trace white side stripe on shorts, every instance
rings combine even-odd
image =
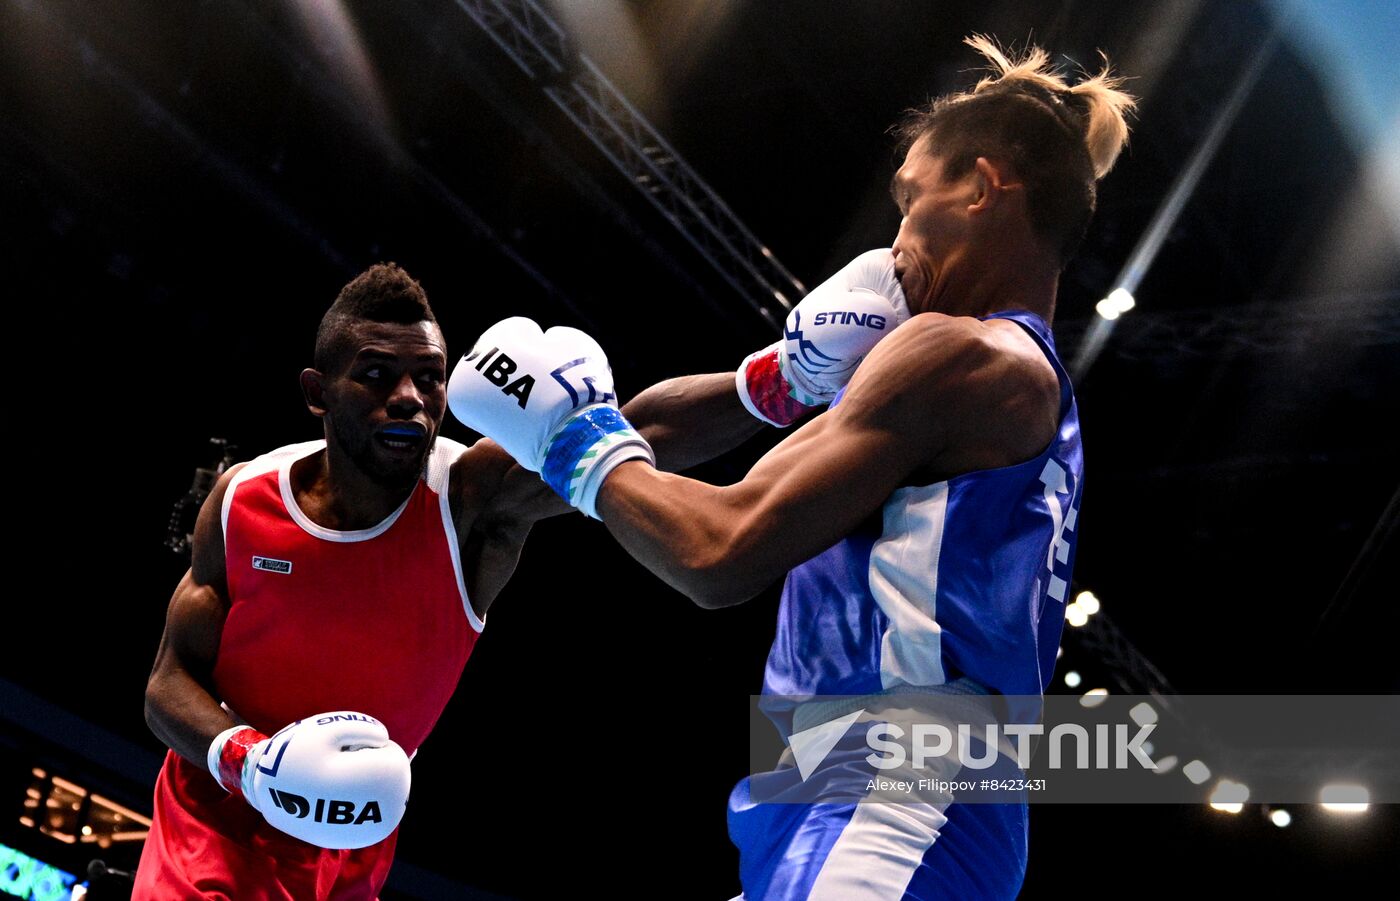
[[[902,897],[915,871],[947,820],[943,812],[948,804],[859,803],[851,819],[833,846],[813,885],[807,901],[897,901]]]

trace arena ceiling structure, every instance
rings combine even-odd
[[[13,409],[16,467],[45,487],[15,495],[17,581],[6,608],[0,786],[22,798],[35,768],[61,773],[140,816],[164,748],[145,726],[140,701],[173,587],[188,564],[164,545],[171,514],[216,436],[236,445],[235,460],[320,433],[296,389],[320,317],[344,281],[376,261],[396,260],[424,284],[456,359],[488,324],[511,314],[587,329],[607,349],[624,398],[667,376],[727,370],[771,339],[791,303],[861,251],[890,244],[900,221],[887,189],[898,158],[890,128],[905,111],[977,78],[966,34],[1045,45],[1067,70],[1096,67],[1102,50],[1140,98],[1129,146],[1103,183],[1086,244],[1062,276],[1054,329],[1063,355],[1075,361],[1088,479],[1074,586],[1100,601],[1083,625],[1067,627],[1058,691],[1380,695],[1400,691],[1395,665],[1400,363],[1400,11],[1386,0],[1098,3],[1087,0],[796,2],[576,0],[205,0],[184,4],[2,0],[0,21],[0,229],[22,379]],[[442,722],[415,762],[415,793],[402,832],[391,897],[569,898],[581,890],[638,898],[657,873],[685,876],[667,898],[725,898],[737,893],[737,856],[725,837],[724,797],[747,766],[747,695],[758,692],[779,590],[726,612],[700,611],[618,551],[600,525],[550,520],[538,527]],[[1066,889],[1108,898],[1213,887],[1372,886],[1394,878],[1395,807],[1380,804],[1352,819],[1298,805],[1286,827],[1256,804],[1233,816],[1201,806],[1057,806],[1033,809],[1026,898]],[[19,808],[0,794],[0,841],[42,858]],[[708,481],[735,481],[780,435],[701,468]],[[113,867],[134,864],[131,842],[104,849]],[[76,868],[80,847],[44,852]]]

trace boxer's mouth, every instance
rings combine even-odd
[[[401,451],[415,450],[420,447],[426,438],[426,430],[415,424],[402,424],[387,427],[376,432],[375,437],[380,444],[392,450]]]

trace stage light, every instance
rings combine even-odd
[[[1090,591],[1082,591],[1076,597],[1074,603],[1087,614],[1091,616],[1099,612],[1101,608],[1101,603],[1094,593]]]
[[[1269,813],[1270,821],[1276,826],[1280,828],[1284,828],[1290,825],[1292,820],[1291,814],[1287,810],[1279,809],[1275,809]]]
[[[1320,793],[1321,806],[1332,813],[1354,814],[1366,811],[1369,806],[1369,793],[1366,788],[1353,784],[1331,784],[1323,787]]]
[[[1156,711],[1146,702],[1140,702],[1130,709],[1129,714],[1130,718],[1139,726],[1144,726],[1158,722],[1158,717]]]
[[[1169,772],[1175,768],[1178,762],[1178,757],[1174,755],[1168,755],[1160,759],[1154,761],[1157,765],[1155,773],[1159,775]]]
[[[1241,783],[1226,779],[1221,779],[1210,796],[1210,806],[1219,811],[1230,813],[1239,813],[1243,808],[1243,803],[1248,800],[1249,790],[1247,786]]]
[[[1135,307],[1135,299],[1132,293],[1124,287],[1118,287],[1113,290],[1096,305],[1096,309],[1101,317],[1108,320],[1112,320]]]
[[[20,824],[66,844],[94,843],[107,848],[114,842],[141,841],[147,837],[151,824],[149,817],[131,810],[76,783],[36,768],[32,770],[33,780],[27,788],[23,804],[24,815],[19,818]]]
[[[1088,708],[1094,708],[1101,705],[1105,700],[1110,692],[1105,688],[1095,688],[1086,692],[1080,700],[1081,706]]]
[[[1081,341],[1071,368],[1071,378],[1080,381],[1102,351],[1115,327],[1114,321],[1132,305],[1124,306],[1132,297],[1186,205],[1273,53],[1279,39],[1276,31],[1271,33],[1244,66],[1230,94],[1218,110],[1208,130],[1201,139],[1119,274],[1115,289],[1095,306],[1101,319],[1093,323]]]
[[[1070,604],[1066,609],[1066,622],[1073,627],[1082,627],[1088,622],[1088,614],[1081,608],[1074,604]]]
[[[1069,688],[1076,688],[1080,685],[1082,680],[1080,674],[1076,671],[1071,670],[1065,673],[1064,678],[1064,684]]]
[[[387,142],[394,142],[394,129],[385,93],[367,45],[344,0],[289,0],[285,4],[299,20],[303,33],[303,40],[365,115],[376,136]]]
[[[1211,772],[1207,765],[1199,760],[1193,760],[1184,766],[1182,771],[1188,780],[1197,785],[1201,784],[1210,778]]]

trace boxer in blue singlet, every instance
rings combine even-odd
[[[583,334],[511,319],[490,329],[453,373],[448,402],[458,417],[494,438],[572,504],[600,519],[629,554],[705,608],[741,603],[786,574],[778,625],[762,689],[769,696],[880,696],[897,690],[1039,697],[1053,674],[1074,555],[1083,468],[1076,404],[1050,329],[1061,271],[1081,242],[1094,208],[1096,184],[1112,166],[1128,135],[1124,115],[1134,104],[1108,70],[1069,85],[1037,47],[1011,59],[988,38],[969,38],[994,70],[971,90],[941,98],[904,123],[905,155],[891,186],[903,218],[892,249],[865,254],[804,300],[790,315],[783,339],[746,359],[736,375],[739,405],[716,393],[726,377],[696,376],[657,385],[617,412],[602,351]],[[741,880],[746,901],[1012,898],[1027,867],[1026,804],[763,803],[754,786],[798,778],[791,767],[742,781],[729,798],[729,833],[741,852]],[[743,438],[742,415],[783,427],[829,402],[733,485],[718,487],[656,469],[647,439],[708,430],[705,457],[725,440]],[[802,709],[775,703],[769,712],[786,739]],[[538,392],[528,404],[508,395],[527,376]]]

